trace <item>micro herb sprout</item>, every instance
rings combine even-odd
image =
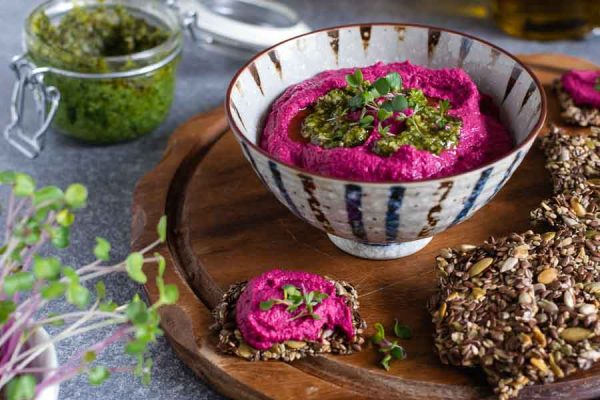
[[[310,113],[303,122],[301,130],[302,135],[313,143],[325,148],[352,147],[364,144],[375,130],[380,136],[375,140],[371,150],[380,156],[391,156],[403,145],[411,145],[421,150],[425,150],[439,155],[443,150],[454,147],[458,142],[462,124],[460,120],[449,115],[451,108],[450,102],[444,98],[437,101],[428,99],[421,89],[404,89],[401,76],[396,72],[390,73],[372,83],[365,80],[361,69],[356,69],[353,73],[345,76],[347,87],[332,90],[317,100]],[[391,132],[394,126],[396,132]]]
[[[384,354],[380,362],[383,368],[387,371],[390,367],[390,362],[393,360],[402,360],[406,358],[407,354],[404,348],[400,345],[399,345],[397,340],[391,341],[386,338],[384,328],[381,323],[375,323],[374,325],[376,332],[371,339],[374,344],[379,347],[378,351]],[[411,339],[412,334],[409,328],[401,324],[396,319],[394,327],[394,333],[397,338],[402,339]]]
[[[163,216],[157,226],[158,239],[140,251],[131,254],[123,261],[109,264],[111,247],[107,240],[98,237],[92,253],[96,260],[76,269],[66,265],[56,256],[43,255],[40,251],[48,242],[59,250],[69,245],[70,230],[75,221],[75,212],[86,206],[88,193],[83,185],[73,184],[62,190],[55,186],[37,187],[33,178],[23,173],[0,172],[0,185],[10,189],[6,206],[4,242],[0,250],[0,388],[9,400],[26,400],[35,398],[43,389],[82,374],[86,374],[91,385],[100,385],[114,372],[129,371],[140,377],[143,383],[149,383],[153,360],[147,357],[148,346],[162,334],[158,310],[161,306],[175,303],[179,297],[177,287],[164,283],[165,261],[160,254],[152,251],[166,238],[166,220]],[[142,283],[148,280],[144,270],[146,264],[157,264],[156,282],[160,297],[156,303],[148,306],[137,294],[127,303],[117,304],[108,298],[105,284],[100,278],[109,274],[126,273],[132,280]],[[64,340],[107,327],[115,328],[104,339],[83,348],[58,368],[32,367],[32,362],[50,347]],[[100,353],[114,343],[123,343],[124,351],[136,359],[136,365],[120,368],[105,366],[96,360]],[[51,326],[54,333],[49,341],[31,344],[29,341],[36,330]],[[58,314],[46,313],[48,303],[57,301],[66,302],[73,306],[73,310]]]
[[[276,305],[285,305],[287,313],[294,313],[300,309],[300,312],[299,312],[289,319],[291,321],[306,317],[310,317],[314,320],[319,320],[320,316],[314,312],[314,307],[322,303],[329,296],[326,294],[319,291],[314,291],[306,292],[295,286],[290,284],[282,286],[283,295],[283,299],[273,298],[266,301],[262,301],[259,306],[262,311],[267,311]]]

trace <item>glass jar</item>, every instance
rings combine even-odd
[[[183,38],[181,22],[178,14],[166,4],[158,1],[134,0],[107,0],[100,2],[96,0],[50,0],[36,8],[26,20],[24,36],[25,53],[13,60],[12,64],[19,81],[13,94],[13,120],[5,135],[10,142],[29,157],[35,157],[43,147],[43,135],[51,120],[55,131],[90,143],[109,144],[133,139],[152,131],[166,118],[173,100],[175,90],[176,68],[182,48]],[[94,8],[101,4],[104,8],[121,4],[130,15],[143,19],[167,33],[167,39],[157,46],[141,52],[119,56],[98,57],[88,56],[80,60],[72,54],[49,44],[35,30],[35,21],[43,12],[53,24],[75,7]],[[28,89],[32,90],[41,128],[31,136],[23,131],[24,93]]]
[[[176,70],[183,44],[183,32],[188,30],[193,40],[204,48],[229,55],[239,55],[246,58],[250,53],[310,30],[291,8],[270,0],[48,0],[33,10],[26,21],[24,31],[24,54],[14,57],[11,66],[17,78],[13,90],[11,102],[11,121],[4,131],[5,138],[24,155],[34,159],[43,148],[45,133],[50,125],[59,133],[90,143],[107,144],[134,139],[155,129],[168,114],[175,92]],[[73,54],[52,46],[44,40],[44,35],[36,34],[36,16],[43,12],[54,24],[75,8],[113,7],[118,5],[124,7],[127,13],[167,32],[168,38],[154,48],[122,56],[88,57],[77,59]],[[35,111],[35,121],[31,121],[30,112]]]

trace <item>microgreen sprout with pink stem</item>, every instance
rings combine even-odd
[[[90,384],[97,385],[105,381],[112,373],[129,371],[140,377],[143,383],[149,383],[152,360],[146,357],[148,346],[162,334],[158,310],[161,306],[176,303],[179,290],[173,285],[165,284],[163,277],[166,265],[164,258],[153,250],[166,239],[166,220],[163,216],[157,226],[157,240],[138,252],[131,253],[124,261],[110,264],[111,244],[103,238],[97,238],[93,253],[96,260],[77,269],[64,265],[57,256],[43,256],[40,252],[48,242],[59,250],[69,246],[70,229],[75,220],[75,212],[86,206],[87,190],[82,184],[72,184],[63,191],[55,185],[37,188],[33,178],[25,174],[6,171],[0,173],[0,185],[9,189],[6,213],[4,242],[0,248],[0,388],[6,395],[7,400],[26,400],[35,398],[46,387],[58,384],[80,374],[87,374]],[[101,278],[109,274],[124,273],[137,283],[145,284],[148,279],[144,271],[145,264],[156,264],[156,285],[159,291],[159,300],[149,306],[137,295],[124,304],[117,304],[107,298],[105,285]],[[111,333],[101,341],[89,345],[58,368],[50,369],[31,365],[33,361],[50,348],[63,340],[113,326]],[[137,363],[124,367],[108,367],[97,362],[97,355],[116,342],[123,344],[125,352],[133,356]],[[31,334],[48,326],[55,326],[57,331],[47,342],[30,344]],[[62,314],[51,314],[46,311],[48,303],[64,300],[73,306],[73,310]]]

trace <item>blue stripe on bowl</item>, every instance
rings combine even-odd
[[[493,167],[489,167],[482,172],[476,184],[464,205],[462,209],[453,222],[452,225],[454,225],[458,223],[467,216],[470,210],[471,210],[489,178],[493,170]]]
[[[266,182],[259,170],[254,159],[248,149],[247,145],[243,142],[241,142],[242,146],[242,149],[246,157],[250,162],[253,169],[256,173],[261,181],[265,184],[266,184]]]
[[[386,232],[386,241],[395,241],[396,239],[400,222],[399,217],[399,209],[401,208],[404,196],[405,188],[400,186],[390,187],[390,192],[388,200],[388,206],[386,214],[385,226]]]
[[[273,161],[269,160],[269,167],[276,185],[280,193],[287,205],[290,210],[297,216],[302,218],[302,217],[296,206],[293,202],[286,189],[284,184],[280,173],[277,166]]]
[[[345,187],[345,200],[348,218],[348,222],[355,237],[362,241],[366,241],[367,239],[363,222],[363,218],[361,209],[362,203],[362,189],[360,186],[352,184],[347,184]]]
[[[507,170],[506,170],[504,175],[500,182],[499,182],[494,190],[492,196],[491,194],[490,199],[496,195],[510,177],[511,175],[522,155],[522,153],[518,152]]]

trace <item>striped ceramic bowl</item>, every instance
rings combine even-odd
[[[425,246],[433,235],[465,220],[488,202],[503,187],[530,148],[545,119],[546,105],[542,86],[529,69],[513,56],[489,43],[468,35],[433,27],[404,24],[364,24],[338,27],[309,33],[281,43],[255,56],[235,75],[228,89],[226,107],[230,125],[246,157],[262,181],[285,206],[298,217],[327,233],[335,245],[347,252],[360,257],[379,259],[397,258],[416,252]],[[365,183],[321,176],[281,162],[271,157],[257,145],[263,121],[272,103],[287,88],[325,70],[368,66],[380,61],[388,63],[406,60],[433,68],[461,67],[470,75],[482,92],[488,94],[500,108],[501,120],[514,137],[517,146],[503,158],[468,172],[443,178],[414,182]]]

